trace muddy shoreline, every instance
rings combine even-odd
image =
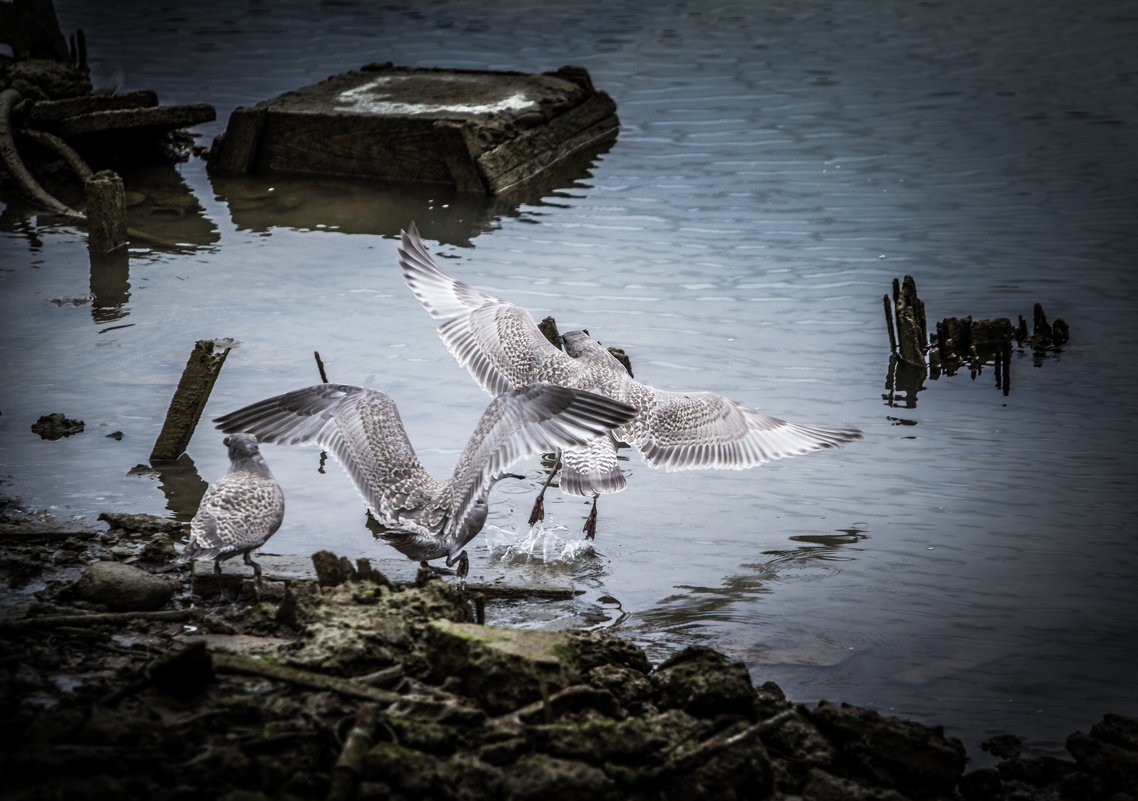
[[[992,738],[983,747],[1003,760],[994,768],[971,769],[963,745],[935,728],[842,703],[793,704],[779,687],[710,649],[691,646],[654,667],[638,647],[605,632],[528,630],[479,625],[480,599],[424,570],[410,583],[393,582],[362,560],[354,564],[326,552],[313,556],[318,580],[269,583],[258,602],[249,583],[240,604],[193,596],[188,572],[163,572],[183,534],[177,522],[144,515],[103,515],[109,529],[93,531],[32,517],[9,506],[0,518],[0,647],[1,792],[6,799],[72,798],[519,799],[599,798],[912,799],[1138,799],[1138,719],[1110,714],[1067,739],[1071,759],[1022,759],[1015,736]]]

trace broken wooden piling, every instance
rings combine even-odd
[[[970,316],[945,318],[936,324],[934,335],[930,338],[927,333],[924,304],[917,295],[915,280],[907,275],[902,283],[893,278],[893,309],[896,320],[895,332],[889,294],[884,296],[884,308],[892,356],[886,382],[891,393],[885,398],[894,406],[898,377],[904,373],[910,389],[909,405],[915,405],[915,394],[921,388],[919,379],[905,368],[911,365],[919,368],[923,379],[927,368],[928,377],[935,380],[943,373],[953,375],[966,364],[973,378],[980,374],[983,364],[994,363],[996,384],[1006,396],[1009,392],[1012,342],[1031,347],[1037,352],[1057,350],[1068,341],[1070,333],[1067,324],[1061,318],[1049,325],[1041,304],[1034,304],[1033,334],[1028,336],[1026,322],[1021,314],[1017,327],[1006,317],[975,320]]]
[[[925,365],[925,355],[928,340],[927,327],[924,304],[918,296],[915,281],[911,275],[905,275],[903,282],[893,279],[893,303],[896,322],[896,345],[901,359],[911,364]],[[888,314],[888,303],[886,303],[886,318],[890,324],[891,344],[894,340],[891,321]]]
[[[84,184],[86,199],[88,231],[88,250],[94,254],[106,254],[125,246],[128,242],[126,213],[125,190],[121,176],[110,170],[103,170],[90,177]]]
[[[202,340],[197,342],[183,372],[181,379],[170,404],[164,424],[150,456],[150,462],[168,462],[176,460],[187,448],[226,357],[233,344],[232,340]]]

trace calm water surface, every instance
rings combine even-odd
[[[92,276],[82,234],[14,203],[0,213],[0,316],[4,339],[0,396],[0,491],[30,506],[93,522],[101,510],[192,513],[145,464],[193,341],[223,336],[237,339],[205,414],[209,417],[318,379],[312,353],[320,351],[332,380],[380,387],[395,397],[424,464],[440,475],[450,470],[488,399],[448,354],[396,270],[395,232],[414,218],[443,265],[467,282],[627,350],[637,377],[659,387],[713,389],[763,411],[805,422],[859,425],[867,439],[850,447],[740,472],[662,474],[629,457],[629,491],[602,499],[595,549],[580,542],[586,503],[552,493],[545,527],[529,541],[525,518],[541,473],[496,489],[488,531],[472,544],[472,570],[502,557],[572,572],[584,595],[571,608],[528,604],[494,608],[495,620],[535,626],[609,625],[659,659],[692,642],[711,645],[747,662],[756,681],[776,680],[795,701],[843,700],[947,727],[983,765],[979,741],[998,732],[1023,735],[1033,754],[1060,754],[1065,736],[1112,711],[1138,715],[1136,684],[1135,432],[1138,193],[1138,6],[1134,2],[954,3],[566,3],[535,13],[509,3],[296,3],[122,4],[113,12],[57,0],[63,27],[86,30],[96,85],[156,89],[164,103],[212,102],[219,121],[199,128],[203,144],[222,131],[230,111],[368,62],[542,71],[579,63],[618,103],[622,126],[616,145],[547,189],[504,202],[476,202],[433,189],[277,180],[211,181],[199,159],[127,180],[147,196],[131,222],[194,247],[176,251],[132,250],[129,267]],[[1036,302],[1071,325],[1072,341],[1060,354],[1014,353],[1010,394],[996,390],[992,372],[943,378],[890,395],[881,296],[901,275],[914,274],[931,319],[1028,315]],[[321,472],[317,450],[268,446],[265,454],[289,495],[287,520],[267,551],[305,554],[324,547],[352,556],[393,554],[370,538],[356,492],[336,466]],[[201,425],[188,451],[195,473],[210,481],[227,467],[218,433]],[[58,411],[87,422],[84,435],[45,443],[28,430],[39,415]]]

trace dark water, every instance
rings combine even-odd
[[[128,265],[92,274],[80,232],[17,204],[0,212],[0,318],[4,329],[0,410],[0,491],[61,515],[92,520],[102,510],[187,513],[167,476],[130,470],[146,460],[194,340],[236,338],[206,416],[318,380],[312,354],[319,350],[333,380],[380,387],[395,397],[424,464],[440,475],[450,469],[488,399],[448,355],[395,269],[395,232],[414,218],[445,266],[470,283],[629,351],[637,377],[660,387],[713,389],[766,412],[805,422],[857,424],[867,439],[848,448],[733,473],[661,474],[629,457],[630,490],[603,500],[595,549],[580,542],[585,504],[552,494],[545,528],[530,535],[524,521],[539,476],[495,490],[490,528],[474,544],[472,570],[492,559],[535,561],[572,572],[584,594],[573,608],[520,605],[494,610],[498,620],[530,625],[609,624],[659,658],[689,643],[709,644],[747,662],[756,681],[775,679],[795,701],[844,700],[947,727],[982,765],[981,739],[1003,731],[1022,735],[1033,753],[1060,754],[1064,737],[1110,711],[1138,714],[1135,680],[1138,560],[1134,556],[1135,431],[1138,193],[1138,3],[570,3],[539,11],[513,3],[330,3],[120,4],[110,13],[85,3],[57,2],[63,27],[86,30],[96,85],[157,89],[163,103],[212,102],[220,119],[198,129],[205,143],[222,131],[230,111],[368,62],[542,71],[579,63],[617,102],[623,127],[615,145],[585,165],[569,165],[561,186],[502,202],[472,202],[435,189],[276,180],[211,181],[199,160],[127,180],[142,193],[131,223],[193,247],[177,251],[134,248]],[[915,275],[930,319],[1030,315],[1034,302],[1071,324],[1072,342],[1058,354],[1014,353],[1010,394],[997,390],[991,368],[890,393],[881,297],[903,274]],[[349,555],[389,555],[368,534],[361,505],[346,477],[311,450],[269,447],[266,455],[289,495],[287,521],[266,550],[302,554],[325,546]],[[202,425],[190,446],[191,473],[210,481],[226,468],[218,435]],[[87,421],[85,434],[49,444],[28,431],[36,417],[56,410]]]

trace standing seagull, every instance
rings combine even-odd
[[[593,497],[594,504],[584,529],[589,539],[595,535],[597,494],[621,491],[626,483],[617,463],[615,436],[635,447],[649,466],[669,471],[711,468],[746,469],[770,460],[840,445],[862,437],[859,429],[798,425],[748,409],[736,402],[710,392],[677,392],[657,389],[632,378],[622,365],[584,331],[566,332],[562,337],[565,353],[549,342],[526,310],[468,286],[442,270],[429,255],[413,222],[401,235],[400,263],[406,283],[433,318],[441,321],[437,330],[450,351],[488,393],[495,395],[537,380],[590,390],[633,406],[638,412],[631,422],[584,444],[563,449],[561,489],[565,493]],[[543,518],[540,494],[530,523]]]
[[[577,447],[634,418],[635,409],[616,401],[585,391],[539,382],[496,396],[482,416],[458,462],[452,477],[439,482],[426,471],[412,449],[393,399],[378,390],[328,383],[304,388],[264,400],[215,419],[220,430],[254,432],[262,441],[284,444],[316,444],[332,453],[347,471],[374,516],[388,528],[381,536],[406,556],[426,566],[429,560],[445,557],[447,568],[458,564],[457,575],[462,578],[468,571],[468,558],[464,546],[483,528],[487,515],[487,498],[493,486],[514,462],[552,448]]]
[[[191,522],[191,534],[188,544],[176,560],[176,564],[203,558],[213,558],[219,592],[223,593],[220,562],[241,553],[246,564],[253,567],[258,596],[260,594],[261,568],[250,556],[251,551],[262,546],[279,528],[284,516],[284,496],[259,450],[256,437],[246,434],[235,433],[224,438],[230,460],[230,468],[226,475],[209,485]]]

